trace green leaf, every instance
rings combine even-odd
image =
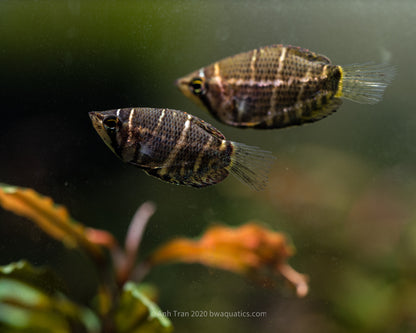
[[[49,294],[51,294],[56,291],[64,291],[63,283],[50,269],[44,268],[36,268],[32,266],[24,260],[10,264],[6,266],[0,266],[0,278],[7,278],[17,280],[30,285],[39,289]]]
[[[140,291],[140,287],[132,282],[127,282],[124,286],[123,292],[121,296],[120,303],[115,315],[115,321],[118,332],[141,333],[164,333],[171,332],[173,328],[170,321],[163,313],[157,305],[148,298]]]
[[[76,304],[69,300],[61,292],[60,284],[58,280],[51,271],[41,268],[35,268],[25,261],[21,261],[5,266],[0,266],[0,331],[15,332],[56,332],[69,333],[74,331],[81,332],[99,332],[100,326],[98,319],[89,309]]]

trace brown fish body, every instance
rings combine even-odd
[[[177,85],[186,96],[204,105],[215,118],[229,125],[240,127],[269,128],[279,128],[316,121],[330,114],[338,108],[342,102],[341,97],[358,100],[357,94],[362,94],[361,102],[371,103],[376,99],[381,98],[379,89],[384,90],[387,83],[374,82],[377,76],[386,76],[385,69],[380,67],[370,68],[371,66],[345,71],[343,67],[331,64],[330,60],[326,57],[298,47],[277,45],[253,50],[223,59],[177,80]],[[369,92],[372,99],[365,100],[365,94]],[[374,87],[376,91],[369,91]],[[391,68],[386,70],[391,73]]]
[[[93,124],[98,133],[104,141],[123,161],[140,167],[150,175],[171,183],[200,187],[215,184],[225,179],[229,173],[238,168],[241,152],[247,151],[244,145],[229,141],[214,127],[200,119],[182,111],[167,109],[145,108],[127,108],[121,109],[90,113]],[[262,188],[265,179],[252,178],[254,182],[253,187]],[[268,162],[269,156],[260,150],[262,157],[259,162]]]

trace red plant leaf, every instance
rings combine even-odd
[[[74,248],[80,248],[86,251],[90,255],[95,258],[101,259],[103,255],[102,248],[97,244],[95,244],[88,239],[85,227],[81,224],[74,221],[69,215],[67,209],[63,206],[55,204],[51,198],[42,195],[31,189],[23,188],[0,184],[0,206],[18,215],[23,216],[34,222],[35,224],[52,237],[64,243],[67,247]]]
[[[222,269],[245,275],[260,274],[267,268],[276,273],[280,273],[292,283],[296,286],[298,295],[305,296],[308,290],[306,277],[292,269],[286,262],[288,258],[292,255],[292,249],[288,245],[285,236],[280,233],[265,229],[254,223],[249,223],[237,228],[231,228],[223,226],[216,226],[209,228],[199,240],[191,240],[183,238],[176,239],[169,242],[155,251],[149,259],[150,266],[173,261],[177,261],[191,263],[200,263],[205,265]]]

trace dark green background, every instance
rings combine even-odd
[[[153,200],[159,206],[147,229],[142,249],[144,254],[176,235],[196,236],[215,221],[237,226],[253,219],[289,235],[298,252],[290,261],[295,269],[310,276],[310,296],[300,300],[279,278],[277,290],[266,290],[233,274],[194,265],[174,265],[156,268],[146,279],[159,287],[161,309],[172,311],[268,311],[265,319],[171,318],[178,331],[299,332],[411,332],[416,330],[416,159],[415,155],[416,119],[414,98],[416,2],[412,1],[167,1],[0,1],[0,181],[35,189],[66,205],[75,218],[90,226],[111,230],[121,241],[135,209],[145,200]],[[282,130],[261,131],[235,129],[221,124],[182,95],[172,84],[176,78],[226,56],[275,43],[298,45],[326,55],[336,64],[367,62],[388,62],[398,67],[398,74],[380,104],[368,106],[346,101],[336,114],[315,124]],[[256,194],[232,177],[218,185],[200,190],[162,183],[131,166],[122,164],[103,143],[91,126],[87,111],[131,106],[168,107],[190,112],[213,124],[230,139],[273,151],[276,158],[268,190]],[[52,265],[67,279],[78,300],[86,302],[94,291],[94,275],[86,260],[75,253],[70,253],[27,222],[0,210],[0,265],[25,257],[34,263]]]

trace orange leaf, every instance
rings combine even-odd
[[[249,223],[237,228],[231,228],[223,226],[216,226],[209,228],[200,239],[195,241],[182,238],[171,241],[155,251],[149,259],[150,265],[155,265],[172,261],[178,261],[191,263],[196,262],[209,266],[223,269],[246,275],[254,273],[260,274],[266,267],[273,272],[277,272],[282,274],[291,282],[296,285],[299,297],[307,294],[307,285],[306,278],[292,269],[286,262],[287,258],[292,255],[292,250],[287,244],[285,236],[280,233],[265,229],[254,223]]]
[[[99,229],[91,228],[85,228],[84,232],[86,237],[89,241],[90,242],[107,248],[110,250],[114,250],[118,245],[117,241],[111,233],[107,231]]]
[[[23,216],[36,223],[41,229],[52,237],[62,242],[68,247],[74,248],[78,247],[81,248],[94,257],[102,258],[103,253],[99,245],[90,242],[86,235],[86,229],[83,225],[72,220],[65,207],[55,204],[51,198],[42,195],[31,189],[23,188],[0,184],[0,205],[5,209],[13,212],[18,215]]]

